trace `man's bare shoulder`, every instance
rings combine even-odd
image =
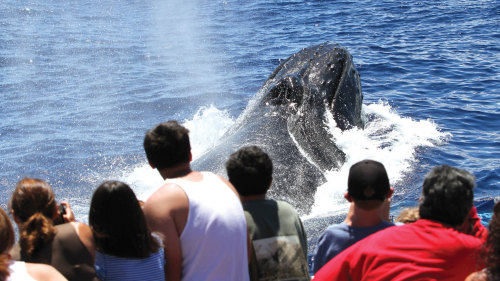
[[[169,205],[166,203],[176,203],[173,205],[183,205],[179,203],[187,203],[187,197],[185,193],[182,188],[178,185],[173,183],[166,183],[153,193],[146,201],[144,205],[145,212],[148,208],[152,207],[156,208],[158,204],[159,205]]]
[[[189,201],[187,196],[184,191],[179,185],[171,183],[166,183],[151,195],[144,204],[143,209],[146,219],[152,231],[160,232],[165,236],[174,233],[179,236],[182,232],[186,223],[189,211]]]

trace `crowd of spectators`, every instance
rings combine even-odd
[[[285,201],[268,199],[266,195],[272,186],[273,164],[267,153],[257,146],[244,147],[229,156],[226,163],[227,178],[209,172],[192,170],[190,163],[192,159],[188,130],[174,120],[159,124],[145,133],[143,146],[149,163],[166,181],[144,202],[139,202],[131,187],[121,181],[105,181],[93,193],[89,213],[89,225],[77,221],[68,202],[57,202],[52,188],[42,179],[25,178],[16,185],[9,203],[9,211],[19,232],[17,244],[12,223],[4,209],[0,209],[0,281],[35,280],[181,280],[185,281],[222,280],[232,281],[263,280],[500,280],[500,203],[496,203],[489,231],[482,225],[473,204],[475,179],[468,171],[445,165],[433,168],[425,177],[419,206],[404,209],[394,223],[388,218],[393,190],[389,182],[389,177],[382,163],[368,159],[357,162],[350,168],[345,199],[351,204],[344,221],[327,227],[319,239],[313,255],[311,271],[308,266],[307,237],[301,219],[294,208]]]

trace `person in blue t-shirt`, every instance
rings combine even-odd
[[[348,189],[344,197],[351,203],[350,208],[345,220],[342,223],[329,226],[320,237],[313,258],[313,272],[314,274],[330,260],[342,251],[360,240],[380,230],[394,225],[389,219],[390,199],[393,193],[393,189],[390,185],[387,173],[382,163],[372,160],[363,160],[351,166],[348,178]]]

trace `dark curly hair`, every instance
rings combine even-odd
[[[248,146],[241,149],[231,155],[226,163],[226,168],[229,180],[234,186],[240,195],[244,196],[265,194],[271,183],[272,179],[273,166],[270,158],[266,153],[256,146]]]
[[[500,202],[497,202],[493,209],[494,214],[489,224],[489,231],[486,244],[483,248],[483,252],[482,254],[485,261],[488,274],[489,280],[500,280]]]
[[[453,226],[458,226],[462,224],[473,205],[473,189],[475,186],[475,177],[467,171],[446,165],[442,165],[434,168],[427,174],[423,182],[422,201],[419,207],[419,212],[420,218],[432,220]]]
[[[188,163],[190,159],[190,149],[189,130],[182,126],[176,121],[172,120],[159,124],[146,132],[143,144],[146,154],[148,160],[153,166],[159,170],[172,167],[184,163]]]

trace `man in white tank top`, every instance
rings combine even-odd
[[[192,171],[190,167],[191,156],[188,130],[175,121],[170,121],[160,124],[147,132],[144,141],[144,148],[149,162],[152,167],[157,169],[165,181],[164,185],[151,195],[144,205],[144,212],[149,225],[152,231],[161,233],[164,239],[166,264],[165,271],[167,280],[199,281],[212,280],[245,281],[249,280],[248,267],[248,249],[249,243],[243,209],[236,191],[230,183],[221,177],[209,172]]]

